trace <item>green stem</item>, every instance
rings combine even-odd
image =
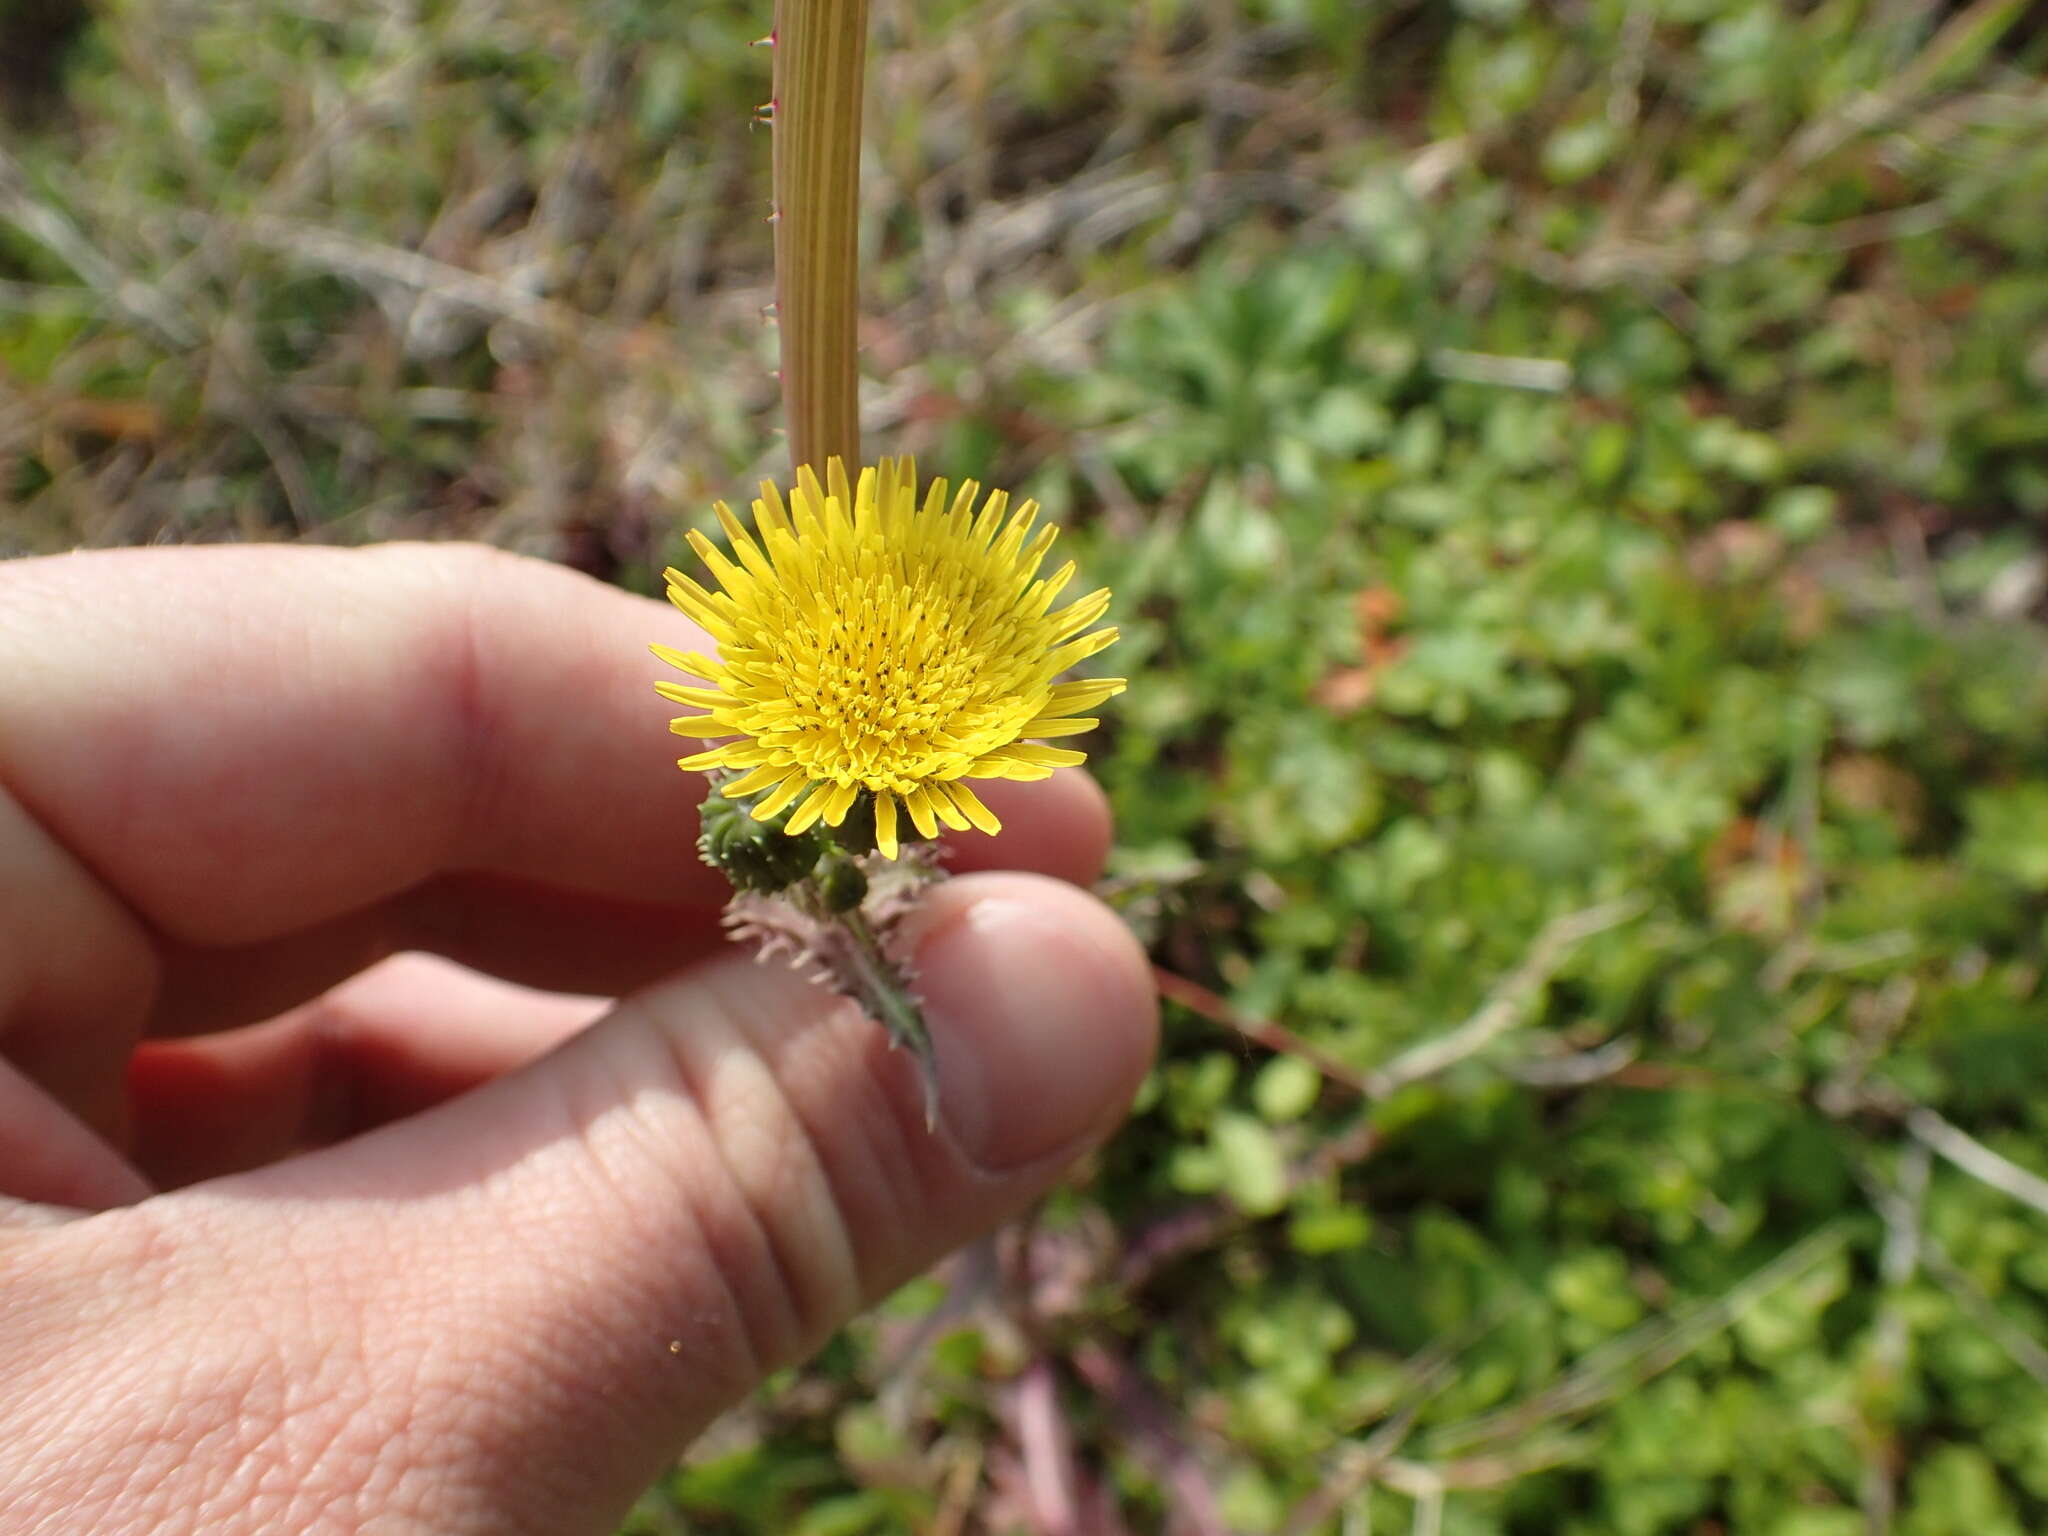
[[[917,1060],[924,1090],[927,1129],[936,1128],[938,1104],[938,1086],[933,1042],[918,1005],[898,967],[885,953],[874,931],[858,909],[839,914],[839,919],[851,940],[864,1002],[896,1044],[907,1047]]]
[[[856,368],[859,184],[862,106],[868,14],[868,0],[776,0],[773,80],[775,255],[782,389],[793,471],[809,465],[822,476],[829,460],[838,457],[853,474],[861,463]]]

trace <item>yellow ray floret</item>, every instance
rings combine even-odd
[[[655,654],[701,684],[659,683],[662,696],[701,711],[672,721],[676,733],[722,743],[680,761],[683,768],[733,771],[725,795],[761,795],[751,813],[764,821],[794,806],[785,830],[799,834],[821,820],[837,827],[864,794],[872,798],[878,851],[895,858],[902,814],[927,838],[941,826],[995,833],[1000,825],[965,780],[1038,779],[1085,756],[1031,740],[1079,735],[1098,723],[1084,712],[1124,689],[1121,678],[1056,682],[1057,675],[1115,641],[1115,628],[1094,628],[1108,607],[1106,590],[1054,606],[1075,572],[1071,562],[1039,576],[1057,530],[1034,527],[1037,508],[965,481],[953,493],[941,478],[918,500],[914,463],[903,458],[861,470],[855,486],[834,459],[823,482],[806,466],[786,506],[777,487],[764,482],[750,532],[723,502],[715,508],[733,556],[694,530],[688,538],[716,581],[716,591],[671,568],[666,574],[670,599],[716,641],[717,658],[655,646]]]

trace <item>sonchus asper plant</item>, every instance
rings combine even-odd
[[[779,0],[771,36],[774,89],[762,115],[773,127],[775,261],[782,390],[794,479],[788,493],[764,482],[748,527],[723,501],[715,509],[732,553],[695,530],[688,536],[711,581],[667,570],[669,598],[711,638],[716,655],[655,645],[656,655],[696,682],[660,682],[661,694],[695,711],[671,721],[676,733],[711,743],[679,764],[713,780],[701,813],[700,851],[735,887],[727,922],[737,936],[783,953],[856,1001],[917,1055],[935,1116],[934,1050],[893,932],[921,887],[938,878],[940,829],[996,834],[1000,823],[973,789],[973,780],[1043,778],[1085,755],[1047,742],[1077,736],[1099,723],[1086,712],[1123,689],[1123,679],[1062,680],[1062,674],[1114,642],[1105,590],[1060,603],[1075,574],[1072,562],[1044,571],[1057,529],[1036,526],[1036,504],[936,478],[921,490],[910,458],[865,465],[860,454],[855,346],[860,131],[867,29],[867,0]]]

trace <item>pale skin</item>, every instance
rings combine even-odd
[[[700,785],[678,773],[647,642],[705,648],[679,614],[554,567],[465,547],[131,551],[0,564],[0,1533],[604,1533],[693,1434],[776,1366],[801,1358],[853,1312],[1032,1200],[1120,1120],[1153,1050],[1156,1008],[1143,955],[1114,917],[1078,887],[1098,875],[1110,833],[1102,795],[1081,773],[983,790],[1005,835],[957,839],[959,871],[917,914],[917,956],[940,1059],[941,1125],[927,1133],[915,1068],[848,1006],[786,972],[730,952],[715,926],[721,887],[690,846]]]

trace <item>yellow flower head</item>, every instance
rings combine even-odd
[[[738,563],[694,530],[688,538],[723,590],[712,592],[674,569],[666,571],[670,599],[716,640],[717,659],[655,645],[659,658],[710,685],[657,684],[664,697],[706,711],[672,721],[676,733],[725,743],[679,761],[682,768],[738,770],[722,791],[732,798],[762,793],[751,814],[764,821],[795,805],[784,830],[799,835],[820,820],[837,827],[864,793],[872,796],[877,847],[889,859],[898,856],[898,804],[924,837],[936,836],[938,824],[995,833],[1000,825],[965,781],[971,778],[1041,779],[1085,754],[1028,741],[1081,734],[1099,722],[1079,714],[1123,690],[1122,679],[1055,682],[1057,675],[1115,641],[1115,628],[1090,629],[1108,608],[1106,589],[1052,609],[1075,569],[1071,561],[1044,578],[1037,575],[1058,530],[1032,527],[1037,508],[992,491],[977,513],[978,485],[934,480],[919,505],[914,463],[904,458],[861,470],[856,488],[834,458],[824,483],[806,466],[787,506],[772,483],[753,504],[752,536],[724,502],[715,507]]]

